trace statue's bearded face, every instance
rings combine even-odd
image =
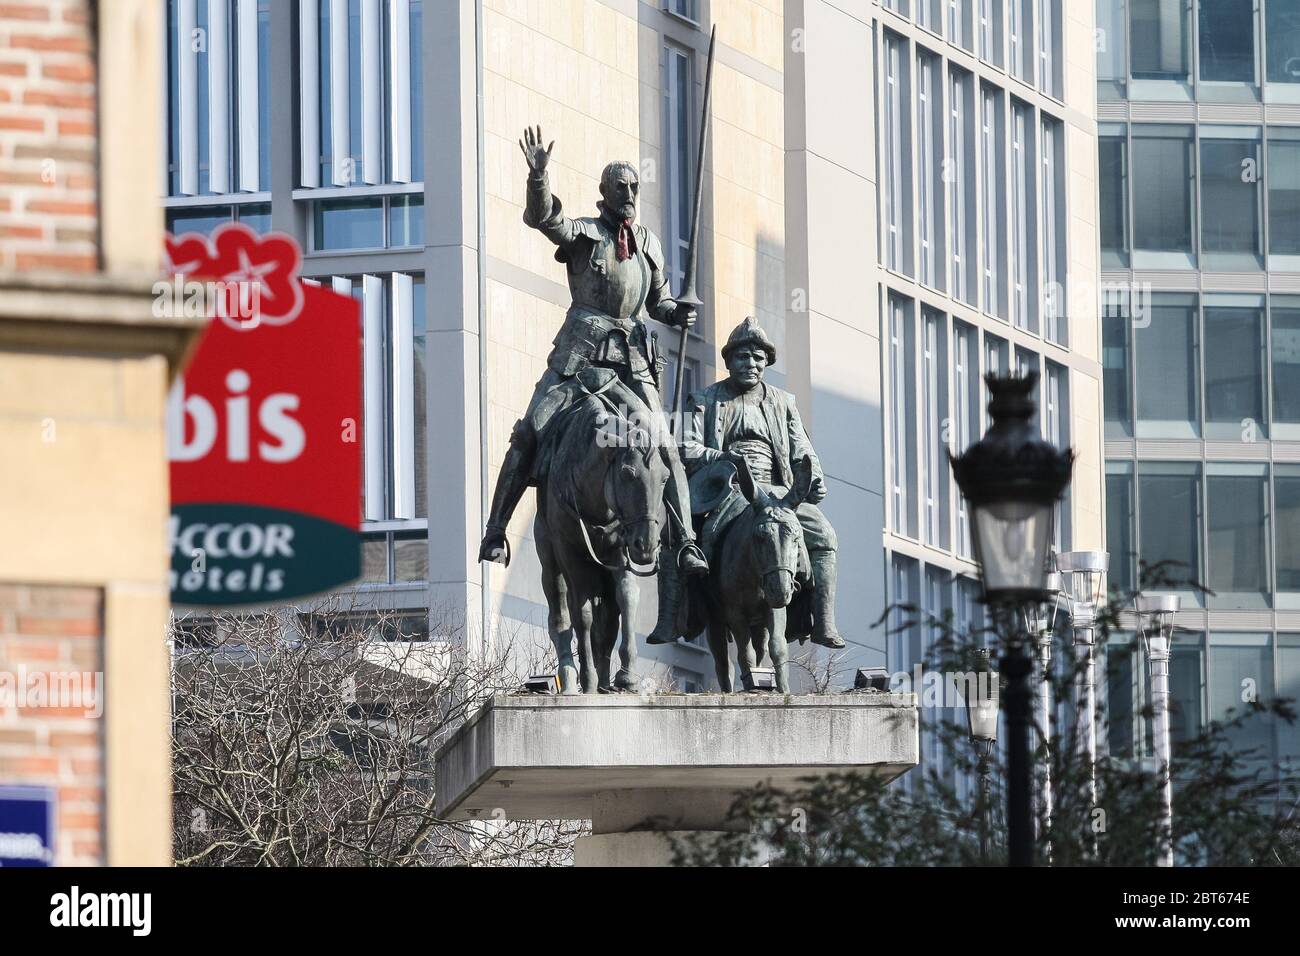
[[[742,345],[731,352],[727,362],[731,381],[744,391],[752,388],[760,382],[767,363],[767,354],[759,345]]]
[[[624,167],[617,170],[602,182],[600,189],[605,208],[618,220],[634,220],[636,216],[639,191],[639,180],[637,174],[629,167]]]

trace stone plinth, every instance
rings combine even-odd
[[[594,835],[579,842],[578,863],[601,865],[651,865],[667,863],[665,834],[676,831],[725,830],[727,811],[738,793],[764,781],[777,788],[796,787],[805,779],[833,772],[858,771],[894,778],[918,763],[918,709],[915,694],[855,693],[818,696],[734,695],[608,695],[574,696],[516,695],[494,697],[438,751],[436,758],[437,812],[446,819],[591,819]]]

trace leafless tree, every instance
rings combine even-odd
[[[401,613],[343,609],[336,601],[328,606],[257,614],[174,618],[168,635],[173,652],[174,857],[180,865],[548,865],[569,863],[581,823],[453,822],[435,816],[434,752],[490,694],[518,691],[525,670],[539,669],[543,662],[518,653],[510,636],[493,635],[491,652],[466,650],[462,626],[447,615],[427,632],[436,640],[410,640]]]

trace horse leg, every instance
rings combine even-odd
[[[577,639],[582,693],[597,693],[596,661],[593,651],[593,639],[594,597],[587,588],[580,583],[571,579],[568,581],[569,611],[571,621]]]
[[[716,676],[721,693],[731,693],[733,689],[732,671],[728,649],[728,630],[724,616],[714,600],[709,600],[707,610],[708,617],[707,630],[707,640],[714,663]]]
[[[789,694],[788,665],[788,645],[785,634],[787,618],[786,608],[770,609],[766,623],[768,652],[774,669],[777,693]]]
[[[610,682],[612,655],[618,632],[618,607],[611,593],[603,593],[595,602],[593,614],[592,641],[595,654],[595,662],[597,690],[602,693],[610,693],[613,689]]]
[[[752,671],[756,664],[754,649],[751,639],[749,622],[745,613],[735,605],[728,607],[728,621],[737,649],[737,662],[740,672],[744,689],[752,690]]]
[[[639,588],[635,577],[626,571],[618,574],[615,584],[619,616],[619,643],[620,668],[613,682],[615,688],[621,690],[631,690],[635,687],[634,670],[637,660],[637,654],[635,624],[639,600]]]
[[[534,524],[534,535],[542,573],[542,585],[548,606],[548,631],[556,653],[561,693],[574,696],[579,693],[577,669],[575,665],[573,650],[574,631],[570,623],[567,583],[557,561],[543,521],[539,515]]]

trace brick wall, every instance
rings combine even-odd
[[[102,633],[102,592],[96,588],[0,584],[0,784],[49,786],[57,792],[57,865],[90,865],[103,863],[104,783],[102,719],[94,715],[101,712]]]
[[[0,0],[0,271],[94,271],[99,267],[95,162],[96,132],[96,87],[89,0]]]

